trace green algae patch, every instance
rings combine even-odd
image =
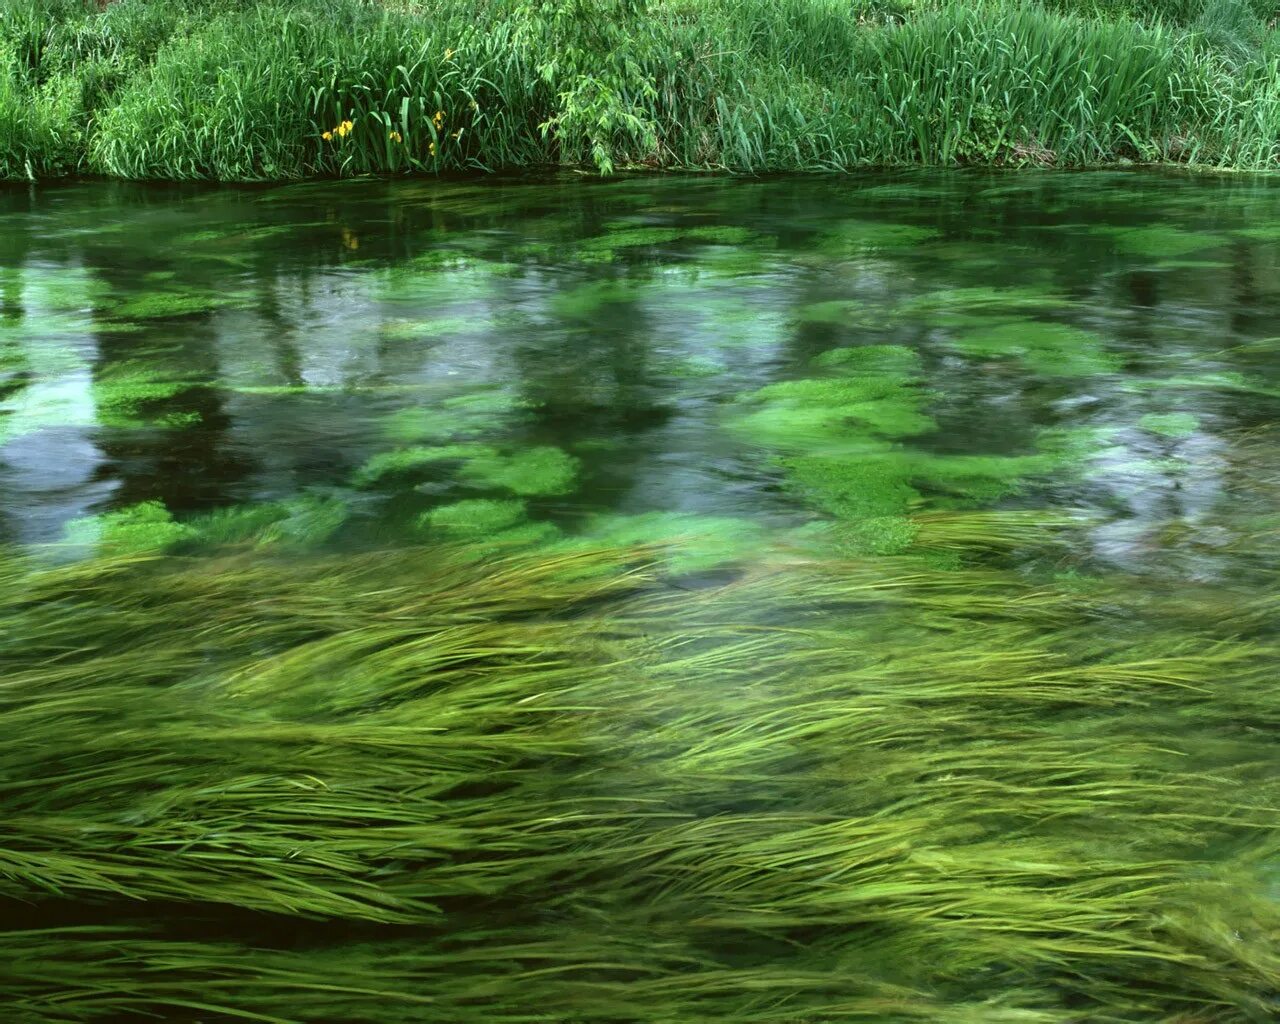
[[[356,487],[365,488],[375,486],[390,478],[406,475],[430,466],[463,460],[496,456],[492,448],[478,444],[448,444],[442,445],[409,447],[381,453],[372,457],[358,468],[351,481]]]
[[[153,426],[183,427],[198,421],[198,415],[191,412],[148,412],[153,403],[160,403],[198,385],[199,381],[157,363],[139,360],[112,366],[95,378],[92,390],[98,424],[104,427],[124,429]]]
[[[639,283],[623,280],[608,280],[578,284],[557,293],[551,301],[551,310],[559,317],[570,320],[592,320],[609,306],[629,304],[635,302],[645,289]]]
[[[907,347],[891,345],[863,345],[829,350],[815,357],[812,362],[815,367],[837,370],[848,375],[888,377],[908,380],[918,375],[922,367],[919,353]]]
[[[787,472],[787,488],[804,503],[840,518],[858,520],[900,516],[922,501],[920,494],[912,485],[912,468],[905,453],[900,448],[876,445],[831,455],[808,455],[785,458],[780,463]]]
[[[190,291],[154,291],[133,294],[112,303],[110,313],[113,319],[126,321],[179,318],[208,314],[223,308],[244,304],[248,301],[247,297],[233,294],[206,294]]]
[[[860,311],[866,316],[860,304],[854,301],[840,299],[806,304],[794,312],[794,319],[800,323],[847,325],[858,323]]]
[[[473,438],[511,427],[532,405],[526,400],[503,390],[481,390],[470,393],[442,398],[429,405],[399,409],[385,418],[384,434],[389,440],[406,445],[425,442],[447,442]]]
[[[476,486],[508,490],[519,495],[561,495],[573,490],[578,471],[578,460],[561,449],[548,446],[541,446],[506,455],[489,452],[478,453],[461,468],[460,479]]]
[[[894,373],[881,374],[869,373],[864,376],[814,378],[782,382],[761,388],[737,399],[738,412],[730,419],[731,428],[755,444],[772,447],[791,447],[814,443],[838,443],[846,436],[856,436],[857,430],[892,437],[910,436],[934,430],[934,422],[920,410],[926,396],[908,377]]]
[[[430,319],[416,319],[394,318],[386,320],[379,324],[377,330],[379,336],[391,341],[410,342],[433,341],[450,334],[460,334],[485,328],[487,323],[473,315],[457,315]]]
[[[1220,247],[1228,243],[1229,239],[1220,235],[1184,230],[1172,227],[1158,226],[1131,228],[1100,226],[1093,229],[1093,233],[1111,237],[1117,250],[1126,255],[1149,257],[1177,257],[1204,250]]]
[[[820,521],[807,524],[790,532],[786,540],[812,556],[820,558],[853,558],[874,555],[897,555],[912,549],[920,529],[910,516],[889,515],[885,516],[873,516],[856,521]]]
[[[1199,418],[1193,414],[1184,412],[1171,412],[1169,413],[1148,413],[1139,419],[1138,424],[1141,428],[1151,433],[1170,438],[1185,438],[1195,433],[1200,425]]]
[[[120,555],[159,552],[196,536],[196,531],[189,526],[176,522],[163,503],[156,501],[147,501],[114,511],[73,520],[67,523],[64,532],[64,542],[75,547],[84,546],[105,554]]]
[[[1078,377],[1119,372],[1123,360],[1106,349],[1104,339],[1093,333],[1065,324],[1031,320],[1022,320],[995,326],[960,336],[951,343],[964,354],[983,359],[1015,359],[1035,374],[1046,377]]]
[[[909,249],[938,237],[939,232],[935,229],[910,224],[855,220],[843,222],[837,227],[825,232],[816,239],[816,250],[823,256],[837,259],[852,258],[863,255]]]
[[[1072,307],[1076,304],[1048,286],[976,286],[940,289],[900,301],[892,308],[892,314],[898,316],[924,317],[932,322],[945,324],[947,315],[957,317],[962,324],[969,317],[980,314],[1006,316],[1020,312],[1056,310]]]
[[[670,244],[684,237],[686,232],[677,227],[650,226],[646,227],[625,227],[579,243],[575,248],[577,256],[586,260],[599,259],[612,259],[618,250],[651,248]]]
[[[496,535],[520,522],[526,515],[526,504],[520,500],[468,499],[431,509],[419,517],[419,525],[441,535],[459,540],[488,537]]]

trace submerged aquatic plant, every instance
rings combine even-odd
[[[837,558],[757,545],[732,573],[689,588],[643,567],[653,544],[685,525],[649,523],[633,531],[649,548],[551,545],[541,551],[481,557],[467,544],[297,558],[238,554],[160,560],[120,554],[50,567],[6,549],[0,557],[6,836],[0,846],[0,893],[51,922],[1,931],[0,997],[21,1016],[87,1020],[188,1013],[275,1020],[526,1020],[535,1015],[586,1021],[922,1019],[1167,1021],[1194,1010],[1222,1023],[1265,1018],[1280,974],[1270,876],[1277,796],[1265,725],[1276,717],[1275,642],[1241,625],[1262,620],[1264,598],[1207,586],[1162,595],[1123,577],[1093,576],[1085,586],[964,561],[945,571],[916,556]],[[917,518],[918,536],[968,554],[1056,544],[1075,524],[1018,513],[963,512]],[[520,502],[476,502],[435,510],[433,528],[518,522]]]

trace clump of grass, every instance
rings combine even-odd
[[[1240,167],[1274,166],[1280,117],[1276,32],[1241,0],[1217,0],[1168,15],[1148,5],[1120,10],[1005,2],[929,5],[873,0],[853,5],[832,0],[518,0],[477,5],[447,0],[409,6],[350,0],[327,4],[280,0],[228,10],[222,4],[120,0],[99,13],[94,5],[54,4],[34,15],[13,0],[14,15],[0,36],[0,175],[24,178],[87,170],[134,178],[284,179],[318,175],[450,171],[562,165],[726,168],[739,171],[844,169],[873,165],[1053,162],[1074,165],[1126,160],[1158,160]]]

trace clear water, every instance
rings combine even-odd
[[[1280,512],[1280,178],[1197,178],[1141,172],[906,175],[742,181],[706,178],[313,184],[265,189],[183,189],[92,183],[0,194],[0,803],[0,993],[20,1020],[553,1021],[661,1024],[690,1021],[1253,1021],[1273,1018],[1280,983],[1275,566]]]
[[[792,482],[779,460],[826,447],[871,444],[868,467],[921,455],[941,470],[903,469],[906,492],[867,514],[894,516],[960,503],[1062,509],[1095,517],[1090,555],[1134,572],[1221,574],[1233,520],[1272,509],[1268,457],[1257,432],[1274,420],[1280,393],[1280,182],[1265,178],[1200,179],[1142,172],[738,181],[690,178],[534,183],[352,182],[259,189],[177,189],[98,183],[0,194],[0,538],[27,545],[94,536],[92,516],[158,501],[178,523],[227,506],[308,498],[342,512],[326,543],[362,545],[420,538],[431,509],[480,498],[526,503],[494,520],[639,539],[665,522],[726,530],[789,529],[832,511],[833,501]],[[786,427],[773,414],[814,403],[757,395],[768,384],[839,377],[822,354],[862,346],[896,346],[917,358],[885,383],[902,424],[829,413]],[[1066,443],[1074,457],[996,469],[997,481],[954,481],[963,457],[1029,458]],[[456,448],[396,471],[386,453],[444,445]],[[514,492],[502,473],[531,448],[543,458]]]

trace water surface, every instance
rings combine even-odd
[[[256,189],[183,189],[96,183],[0,192],[0,769],[6,831],[0,851],[0,995],[22,1020],[245,1019],[318,1022],[902,1022],[1256,1021],[1273,1018],[1280,989],[1275,544],[1280,528],[1280,178],[1022,172],[757,180],[649,177],[608,181],[339,182]]]
[[[180,522],[233,504],[311,499],[344,511],[333,541],[357,544],[420,536],[425,513],[466,500],[525,501],[517,519],[572,534],[612,528],[639,535],[658,514],[785,529],[844,508],[851,518],[894,516],[962,503],[1065,508],[1097,517],[1092,554],[1138,572],[1228,572],[1218,550],[1231,517],[1270,508],[1251,432],[1275,418],[1280,284],[1280,185],[1268,178],[1201,179],[1142,173],[1028,174],[745,181],[691,178],[539,183],[350,182],[248,190],[188,190],[99,183],[1,195],[0,536],[23,544],[59,540],[74,521],[155,501]],[[785,460],[826,451],[893,477],[892,494],[845,495],[798,482]],[[873,347],[890,356],[863,368],[856,350]],[[514,487],[501,477],[537,452]]]

